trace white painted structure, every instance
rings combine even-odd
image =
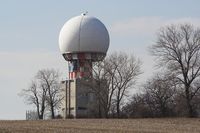
[[[65,23],[60,32],[59,39],[59,47],[62,54],[73,53],[84,53],[82,52],[89,53],[101,53],[106,54],[107,51],[109,46],[109,35],[107,30],[103,23],[101,21],[94,17],[89,16],[82,14],[82,15],[74,17]]]
[[[95,113],[95,103],[96,103],[94,94],[91,93],[89,88],[83,84],[84,79],[88,77],[88,76],[92,76],[92,62],[100,61],[103,60],[106,55],[109,45],[109,35],[107,30],[103,23],[98,19],[94,17],[88,16],[85,14],[72,18],[65,23],[60,32],[59,39],[59,47],[62,54],[66,61],[68,61],[69,71],[69,80],[62,82],[65,89],[65,99],[63,111],[66,118],[69,116],[78,117],[94,117],[93,111]]]

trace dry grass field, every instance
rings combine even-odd
[[[99,133],[103,132],[114,133],[124,133],[128,132],[133,133],[200,133],[200,119],[194,119],[184,118],[172,119],[166,118],[164,119],[81,119],[59,120],[55,120],[33,121],[0,121],[0,133],[55,133]]]

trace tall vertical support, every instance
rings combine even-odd
[[[65,103],[63,110],[64,108],[64,114],[63,114],[65,118],[65,119],[69,117],[67,116],[68,112],[68,104],[67,104],[69,100],[67,99],[69,99],[68,94],[67,88],[69,87],[69,82],[67,82],[67,80],[64,82],[62,83],[65,83],[64,91],[65,93],[65,100],[64,105]]]

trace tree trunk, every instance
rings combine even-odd
[[[105,117],[108,118],[108,111],[106,109],[105,113]]]
[[[54,107],[52,103],[51,105],[51,116],[52,114],[51,118],[54,119],[55,118]]]
[[[100,98],[98,98],[98,117],[101,118],[102,118],[101,113],[101,107]]]
[[[51,113],[51,118],[54,119],[55,117],[54,111],[54,107],[52,98],[50,85],[47,83],[48,85],[48,87],[49,99],[50,104],[49,102],[50,105]],[[69,110],[70,110],[70,109],[69,108]]]
[[[186,84],[185,88],[185,92],[187,103],[188,117],[194,117],[194,112],[193,108],[191,104],[191,100],[189,92],[189,88]]]
[[[161,105],[161,111],[162,115],[161,113],[162,117],[166,117],[167,116],[166,111],[166,107],[163,105]]]
[[[43,115],[41,114],[39,114],[39,119],[42,120],[43,119]]]
[[[43,114],[44,113],[40,112],[39,105],[35,106],[37,107],[37,114],[39,119],[43,119]]]
[[[117,118],[120,118],[120,103],[118,99],[117,104]]]

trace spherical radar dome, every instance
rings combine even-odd
[[[75,53],[100,53],[106,55],[109,45],[109,35],[107,30],[103,23],[101,21],[94,17],[88,16],[84,14],[80,15],[73,18],[72,18],[65,23],[60,32],[59,39],[59,47],[62,54]]]

